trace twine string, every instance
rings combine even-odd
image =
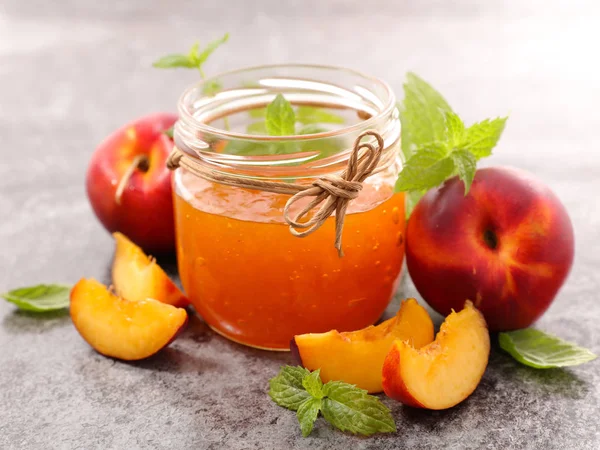
[[[207,167],[199,160],[187,154],[175,147],[167,160],[167,167],[171,170],[181,167],[208,181],[235,187],[291,195],[284,207],[284,219],[289,226],[292,234],[298,237],[306,237],[320,228],[335,211],[335,246],[340,257],[343,256],[342,245],[342,233],[347,209],[350,201],[358,197],[365,179],[375,172],[382,155],[384,143],[380,134],[374,131],[366,131],[357,137],[348,161],[347,168],[339,175],[325,175],[314,180],[310,185],[245,178],[220,172]],[[303,209],[292,216],[291,209],[294,204],[306,197],[314,197]],[[377,143],[360,142],[367,136],[375,137]],[[316,212],[309,218],[303,221],[315,208]]]

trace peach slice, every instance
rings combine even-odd
[[[104,285],[93,279],[81,279],[73,288],[70,295],[70,315],[79,334],[97,351],[103,355],[124,360],[138,360],[149,357],[168,345],[177,335],[187,322],[187,314],[185,310],[150,299],[139,301],[128,301],[111,293]]]
[[[293,352],[297,352],[303,366],[310,370],[320,369],[322,381],[338,380],[353,384],[372,393],[382,392],[382,368],[384,360],[395,339],[407,340],[418,348],[433,341],[434,335],[432,322],[426,310],[413,299],[408,299],[402,303],[396,316],[376,326],[370,326],[361,330],[341,333],[336,330],[318,334],[306,334],[294,336],[291,346]]]
[[[465,399],[476,389],[487,367],[490,349],[490,340],[486,323],[482,315],[468,300],[463,310],[457,313],[453,311],[445,320],[434,342],[418,349],[406,341],[396,340],[385,360],[382,371],[384,392],[390,397],[410,406],[437,410],[446,409],[456,405]]]
[[[189,304],[188,300],[173,282],[169,278],[164,271],[153,258],[149,257],[136,245],[123,234],[117,232],[113,234],[116,242],[116,248],[112,271],[113,284],[117,294],[131,301],[139,301],[151,298],[167,304],[179,307],[183,307]]]

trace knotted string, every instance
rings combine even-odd
[[[208,181],[236,187],[291,195],[284,208],[284,219],[290,227],[290,231],[294,236],[303,237],[310,235],[322,226],[335,211],[335,246],[339,256],[343,257],[342,244],[342,232],[347,208],[350,201],[357,198],[363,186],[363,181],[375,171],[380,161],[384,145],[382,137],[376,131],[366,131],[357,137],[348,161],[347,167],[339,176],[329,175],[319,177],[309,185],[290,183],[258,180],[231,175],[208,168],[200,161],[175,147],[167,160],[167,167],[171,170],[181,167]],[[290,211],[292,205],[305,197],[314,197],[303,209],[292,217]],[[367,136],[376,138],[376,145],[360,141]],[[317,207],[316,213],[306,221],[301,220]]]

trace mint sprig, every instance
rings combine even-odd
[[[268,105],[265,122],[267,132],[272,136],[287,136],[295,134],[295,113],[289,101],[284,98],[282,94],[278,94],[272,102]]]
[[[402,151],[405,162],[396,184],[395,190],[408,192],[408,213],[426,191],[441,184],[447,179],[456,175],[464,182],[466,196],[469,191],[475,175],[477,161],[490,155],[502,134],[507,118],[488,119],[474,124],[467,128],[458,115],[454,113],[444,97],[426,82],[413,73],[409,73],[404,88],[405,97],[403,103],[398,107],[402,126]]]
[[[557,337],[532,328],[499,333],[499,341],[500,347],[510,354],[514,358],[521,363],[528,366],[539,369],[553,368],[579,365],[588,362],[598,357],[588,349],[580,347],[575,344],[565,341]]]
[[[311,372],[301,367],[284,366],[280,371],[278,375],[270,380],[270,386],[269,395],[275,403],[286,408],[297,411],[297,415],[304,438],[310,434],[320,413],[331,424],[340,430],[368,436],[378,432],[396,432],[396,426],[390,411],[377,397],[368,395],[367,391],[350,384],[338,381],[330,381],[323,385],[319,370]]]
[[[15,289],[0,295],[8,301],[16,305],[19,309],[32,312],[45,312],[61,310],[68,308],[71,286],[59,284],[41,284],[33,286]]]
[[[212,53],[221,45],[228,41],[229,37],[229,33],[227,33],[220,38],[209,43],[204,49],[200,50],[200,46],[199,42],[194,43],[187,54],[171,54],[163,57],[153,63],[153,67],[166,69],[177,68],[197,69],[200,72],[201,78],[205,79],[205,74],[203,68],[204,64]]]

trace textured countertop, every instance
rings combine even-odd
[[[264,63],[291,62],[326,63],[356,68],[388,80],[399,94],[405,71],[414,70],[438,88],[467,121],[511,113],[506,132],[490,163],[514,165],[533,171],[553,188],[570,212],[576,232],[576,256],[572,273],[555,302],[536,326],[600,352],[600,151],[599,76],[600,8],[596,1],[371,1],[198,1],[194,2],[2,0],[0,12],[0,291],[41,282],[74,282],[86,275],[108,282],[113,243],[91,212],[84,190],[84,173],[92,150],[107,134],[127,121],[155,110],[173,110],[180,91],[197,76],[188,72],[151,70],[151,61],[164,53],[187,49],[194,39],[210,40],[229,30],[232,38],[205,69],[211,72]],[[417,411],[385,399],[397,419],[398,433],[365,439],[337,432],[320,420],[310,438],[302,439],[294,414],[273,404],[266,395],[268,381],[291,356],[243,348],[214,334],[195,316],[185,332],[169,349],[146,361],[129,365],[102,357],[83,342],[65,314],[42,318],[16,311],[13,305],[0,301],[0,449],[124,449],[251,448],[264,449],[395,448],[600,449],[600,362],[565,370],[538,371],[521,366],[495,348],[481,385],[468,401],[446,412]],[[406,281],[398,295],[415,295],[413,286]],[[174,272],[174,261],[161,261]]]

